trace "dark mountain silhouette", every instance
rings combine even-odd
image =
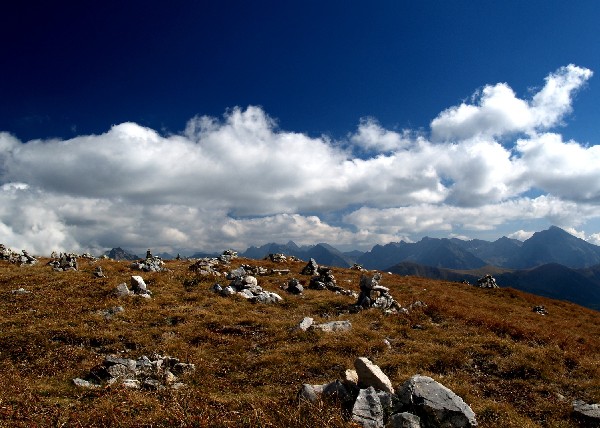
[[[269,243],[259,247],[250,247],[244,252],[240,254],[243,257],[255,259],[262,259],[266,257],[270,254],[279,253],[297,257],[303,260],[308,260],[313,257],[319,265],[323,265],[339,267],[349,267],[353,264],[355,259],[345,254],[328,244],[322,243],[311,246],[304,246],[300,247],[291,240],[286,244]]]
[[[498,285],[502,287],[510,287],[538,295],[572,302],[593,309],[600,310],[600,265],[584,269],[574,269],[555,263],[546,264],[531,269],[515,270],[502,269],[488,266],[479,269],[462,271],[425,266],[408,262],[401,262],[385,270],[404,276],[408,275],[459,282],[465,280],[475,284],[479,278],[488,273],[493,275]]]
[[[525,241],[519,251],[514,254],[507,262],[506,265],[514,268],[530,268],[549,263],[556,263],[573,268],[581,268],[588,267],[600,264],[600,247],[589,243],[572,235],[560,228],[553,226],[547,230],[534,233],[532,237]]]
[[[482,260],[463,248],[452,240],[445,238],[441,239],[424,237],[421,241],[414,243],[408,243],[404,242],[396,243],[391,243],[383,246],[377,245],[369,252],[358,258],[358,262],[368,269],[383,269],[403,261],[406,261],[434,267],[454,269],[476,269],[487,264]]]
[[[483,260],[488,264],[498,266],[507,266],[507,261],[512,258],[515,254],[519,252],[524,242],[515,239],[511,239],[504,236],[495,241],[491,242],[477,239],[467,241],[454,238],[452,242],[479,258]]]
[[[105,252],[105,255],[114,260],[138,260],[139,258],[138,256],[127,251],[119,247],[115,248],[113,248],[109,251]]]

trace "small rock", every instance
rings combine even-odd
[[[360,357],[355,360],[354,364],[358,377],[358,385],[361,387],[367,387],[372,386],[379,390],[388,392],[392,394],[395,392],[389,379],[381,369],[367,358],[363,357]]]
[[[350,321],[345,320],[341,321],[333,321],[325,323],[319,324],[312,324],[311,328],[320,330],[324,332],[343,332],[350,331],[352,327]]]
[[[305,331],[306,331],[312,326],[314,321],[313,318],[309,317],[305,317],[300,323],[297,328],[300,330]]]

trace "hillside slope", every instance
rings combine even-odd
[[[572,399],[600,403],[600,318],[596,312],[575,305],[508,289],[483,290],[463,284],[384,274],[381,282],[404,307],[419,300],[427,305],[389,316],[376,309],[353,313],[348,310],[355,299],[328,291],[305,290],[300,296],[285,293],[279,288],[294,276],[306,285],[310,277],[300,275],[304,262],[278,263],[240,258],[217,268],[222,274],[245,264],[278,270],[258,278],[259,286],[282,295],[283,304],[253,304],[241,298],[219,296],[210,290],[215,282],[228,283],[223,276],[199,275],[190,270],[191,261],[166,261],[167,272],[134,272],[125,261],[79,259],[79,271],[54,272],[43,258],[36,266],[20,267],[0,260],[0,422],[0,426],[22,427],[39,426],[134,427],[138,426],[283,427],[349,427],[336,404],[298,406],[296,395],[303,383],[320,384],[339,378],[358,356],[366,356],[382,368],[396,387],[418,372],[434,378],[461,396],[474,409],[480,427],[580,426],[570,412]],[[180,389],[136,390],[114,385],[92,390],[77,388],[71,380],[91,372],[108,355],[135,359],[156,354],[167,355],[195,365],[196,369],[182,378],[186,386]],[[306,315],[318,321],[347,320],[353,324],[350,333],[301,332],[295,328]],[[129,283],[132,275],[141,275],[152,292],[152,298],[116,297],[114,291],[118,283]],[[357,291],[362,272],[334,267],[333,273],[339,285]],[[532,311],[533,305],[544,305],[549,312],[545,317]],[[107,317],[105,310],[118,307],[124,310]],[[93,273],[100,266],[106,277],[97,278]]]

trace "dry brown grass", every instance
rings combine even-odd
[[[403,306],[420,299],[429,305],[405,315],[385,315],[376,310],[352,314],[345,312],[353,299],[326,291],[306,290],[303,296],[287,295],[278,288],[292,276],[307,282],[299,273],[304,263],[274,264],[270,262],[236,259],[228,269],[247,263],[272,268],[290,268],[291,275],[259,277],[259,284],[268,290],[280,292],[286,301],[278,305],[252,304],[241,299],[220,297],[208,291],[216,279],[196,277],[188,268],[191,262],[167,262],[168,273],[141,273],[154,296],[151,300],[136,298],[117,299],[112,293],[116,285],[140,273],[129,269],[128,262],[80,260],[80,271],[54,273],[43,258],[36,267],[20,267],[0,261],[0,426],[149,426],[348,427],[336,405],[299,407],[294,397],[302,383],[323,383],[334,380],[360,356],[368,356],[385,371],[396,386],[417,372],[432,377],[455,391],[471,405],[482,427],[577,427],[571,415],[571,401],[576,398],[600,403],[600,313],[574,305],[525,294],[511,289],[483,290],[467,285],[385,274],[382,282]],[[197,366],[184,380],[189,386],[183,390],[137,391],[114,386],[91,391],[75,387],[71,379],[83,376],[109,353],[134,358],[155,353],[171,355]],[[328,334],[293,330],[305,315],[319,321],[347,319],[354,325],[350,333]],[[357,290],[361,272],[334,268],[338,285]],[[108,321],[97,311],[119,305],[126,310]],[[544,317],[530,311],[533,305],[544,304],[550,313]],[[94,279],[92,271],[99,264],[108,278]],[[19,296],[10,291],[22,287],[33,293]],[[387,337],[392,348],[382,343]]]

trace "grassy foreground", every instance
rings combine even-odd
[[[376,309],[353,314],[346,312],[353,299],[326,291],[305,290],[302,296],[289,295],[279,289],[292,276],[307,284],[310,278],[299,274],[305,263],[235,259],[226,271],[242,264],[292,270],[289,275],[258,276],[259,286],[279,293],[286,301],[272,305],[252,304],[240,298],[218,296],[209,290],[215,282],[227,285],[225,278],[201,277],[189,270],[190,261],[167,261],[168,273],[146,273],[130,270],[128,262],[79,259],[79,271],[54,272],[43,258],[36,266],[20,267],[0,260],[0,426],[15,427],[57,426],[176,427],[202,426],[219,427],[351,427],[334,404],[298,405],[295,396],[302,383],[320,384],[332,381],[353,365],[355,358],[364,355],[380,366],[396,387],[416,373],[430,376],[454,391],[472,406],[481,427],[578,427],[570,412],[573,398],[600,403],[600,313],[572,304],[545,299],[510,289],[483,290],[469,285],[385,274],[381,282],[404,307],[419,299],[428,305],[405,314],[385,315]],[[141,391],[115,386],[92,390],[75,387],[71,379],[84,376],[109,353],[132,359],[154,354],[170,355],[197,367],[182,379],[188,387],[178,390]],[[346,333],[301,332],[294,328],[307,315],[317,321],[350,320],[354,328]],[[112,294],[118,283],[129,283],[131,275],[141,275],[154,295],[150,300],[135,297],[117,298]],[[361,271],[334,268],[337,284],[357,292]],[[108,320],[99,311],[122,305],[125,310]],[[542,304],[550,312],[546,317],[532,312],[532,306]],[[92,271],[100,265],[107,278],[95,278]],[[29,294],[11,293],[22,286]]]

